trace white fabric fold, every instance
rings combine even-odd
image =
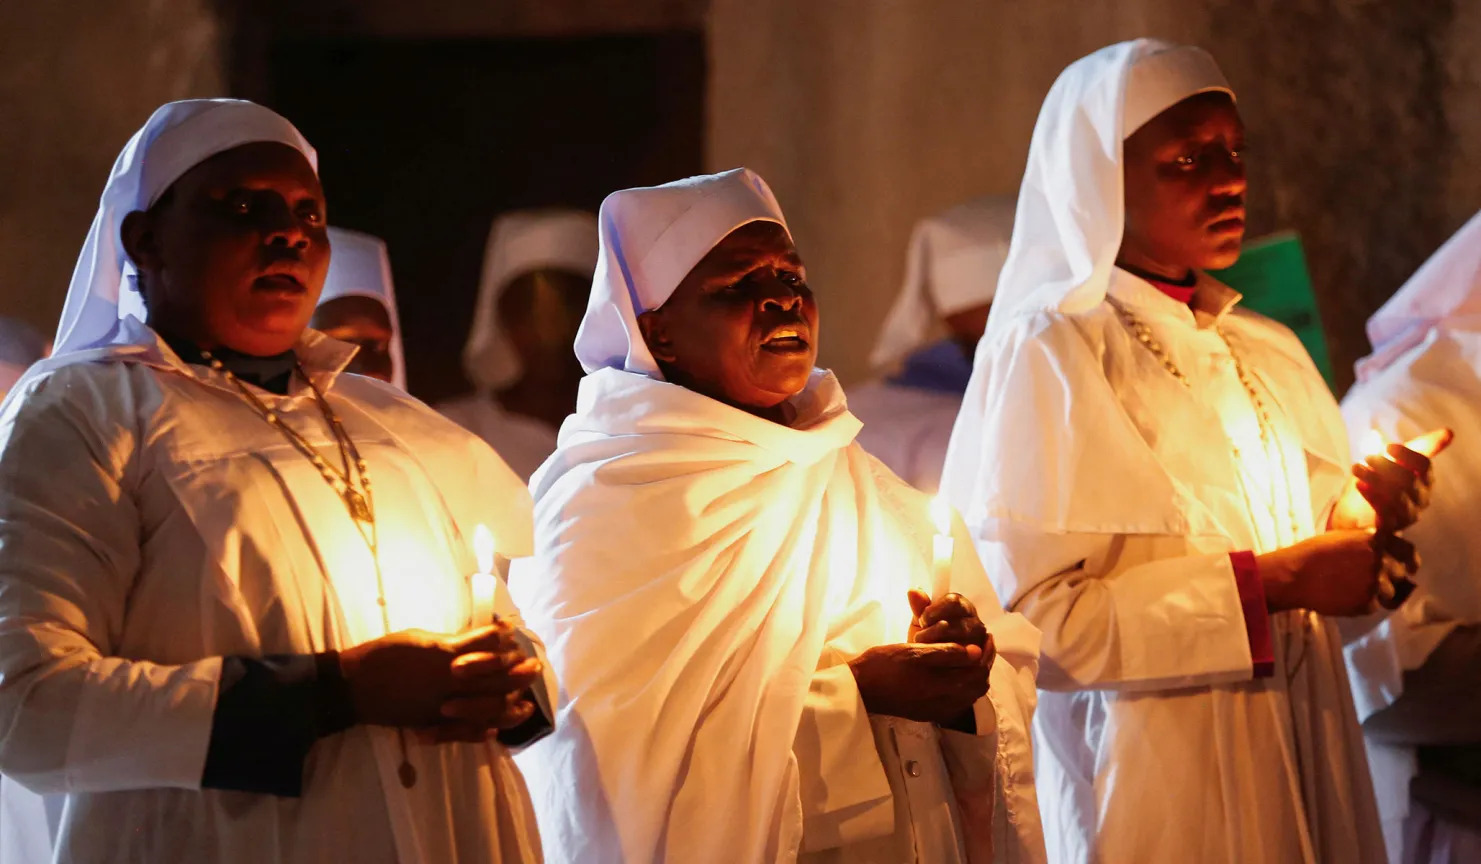
[[[769,861],[792,859],[804,840],[795,742],[813,676],[876,644],[904,641],[909,619],[906,589],[957,590],[973,600],[995,636],[999,657],[990,696],[996,709],[997,759],[1012,826],[998,860],[1042,860],[1027,725],[1032,712],[1038,633],[1017,615],[1004,614],[962,532],[948,586],[933,584],[928,499],[892,476],[852,442],[858,427],[832,374],[819,371],[794,402],[799,420],[792,428],[772,423],[683,388],[624,370],[604,369],[584,379],[577,411],[562,428],[560,449],[535,476],[537,551],[510,585],[531,626],[545,636],[566,696],[556,734],[522,754],[549,856],[561,861]],[[877,801],[881,786],[839,790],[837,801]],[[854,758],[879,759],[870,746]]]
[[[1442,426],[1453,429],[1457,437],[1437,463],[1437,482],[1429,509],[1404,535],[1419,547],[1424,559],[1417,590],[1404,605],[1347,647],[1346,658],[1360,717],[1366,718],[1394,704],[1404,693],[1404,673],[1419,669],[1456,627],[1481,623],[1481,535],[1474,528],[1477,501],[1481,496],[1481,284],[1481,217],[1479,213],[1438,249],[1367,323],[1374,353],[1357,363],[1357,381],[1341,404],[1357,459],[1364,459],[1367,435],[1375,429],[1388,441],[1402,441]],[[1411,814],[1409,788],[1418,766],[1413,748],[1370,743],[1370,765],[1392,859],[1400,861],[1406,821],[1419,818],[1438,849],[1453,827],[1427,814]]]
[[[566,271],[590,278],[594,271],[598,253],[597,220],[587,211],[561,209],[518,210],[503,214],[494,221],[487,241],[473,320],[463,354],[464,372],[478,390],[484,392],[498,390],[518,380],[522,373],[520,362],[499,319],[498,310],[499,298],[510,283],[521,276],[536,270],[547,269]]]
[[[406,375],[402,334],[389,259],[385,242],[369,234],[331,226],[327,229],[331,250],[330,263],[318,305],[343,297],[364,297],[377,301],[386,309],[392,330],[390,353],[393,366],[393,384],[402,390],[406,390]]]

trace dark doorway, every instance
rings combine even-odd
[[[297,124],[319,152],[331,223],[381,236],[388,244],[404,329],[410,390],[429,403],[467,390],[459,357],[471,317],[487,232],[496,214],[513,208],[565,205],[596,209],[604,195],[618,188],[659,183],[701,171],[703,154],[704,47],[700,33],[685,33],[580,38],[420,41],[318,39],[278,42],[269,49],[265,101]]]

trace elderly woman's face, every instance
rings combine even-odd
[[[324,198],[317,176],[301,152],[278,143],[253,143],[212,156],[180,177],[150,211],[130,213],[123,226],[123,242],[144,279],[151,325],[206,348],[222,346],[262,357],[290,350],[307,325],[321,291],[329,260]]]
[[[757,221],[734,230],[695,266],[664,305],[639,317],[639,322],[647,345],[668,380],[737,407],[763,415],[803,389],[815,365],[818,341],[818,311],[801,261],[787,232],[777,223]]]

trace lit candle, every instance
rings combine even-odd
[[[486,526],[481,524],[476,527],[474,535],[474,550],[479,571],[471,576],[470,583],[472,598],[472,625],[477,627],[493,623],[497,582],[498,576],[494,574],[495,554],[496,550],[494,538]]]
[[[1369,429],[1362,442],[1362,447],[1365,456],[1383,456],[1388,459],[1386,450],[1387,444],[1383,435],[1376,429]]]
[[[952,562],[954,553],[954,539],[952,535],[952,508],[941,496],[933,498],[930,507],[930,515],[936,531],[933,537],[932,547],[933,555],[931,596],[935,597],[950,591]]]

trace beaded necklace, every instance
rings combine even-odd
[[[389,635],[391,628],[383,571],[380,562],[378,536],[372,487],[368,465],[324,395],[295,359],[294,370],[309,387],[335,441],[340,456],[341,468],[331,465],[307,439],[285,423],[279,414],[264,403],[222,361],[206,349],[199,352],[212,369],[222,374],[269,425],[279,431],[318,471],[328,486],[339,496],[369,551],[373,562],[377,589],[377,601],[385,633]],[[416,783],[416,769],[410,762],[404,728],[396,727],[402,759],[397,775],[404,788],[410,788]]]

